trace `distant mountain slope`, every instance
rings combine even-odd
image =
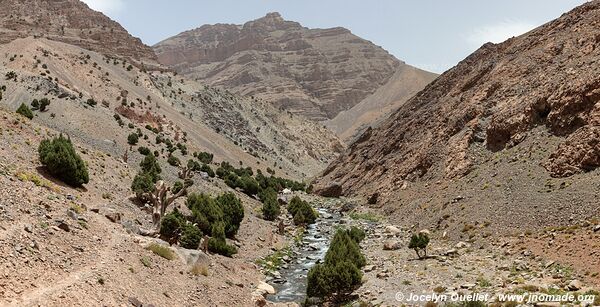
[[[150,47],[143,44],[140,39],[133,37],[120,25],[103,14],[90,9],[86,4],[78,0],[0,0],[0,44],[7,43],[15,39],[31,36],[39,36],[79,46],[85,49],[91,50],[110,55],[129,57],[138,60],[155,60],[156,56]]]
[[[429,83],[435,79],[438,75],[407,65],[402,65],[390,79],[386,84],[381,87],[375,92],[347,111],[342,111],[334,118],[324,123],[341,138],[347,141],[351,141],[369,127],[377,126],[380,122],[384,120],[395,110],[405,102],[421,90]]]
[[[257,108],[258,103],[222,92],[218,92],[187,79],[158,71],[147,72],[130,66],[128,61],[103,55],[74,46],[44,39],[25,38],[15,40],[5,45],[0,45],[0,68],[1,84],[6,86],[0,105],[13,112],[21,103],[30,104],[33,99],[49,98],[51,102],[48,112],[36,112],[35,120],[59,131],[66,133],[88,145],[120,157],[128,150],[127,136],[139,129],[145,137],[137,144],[158,151],[162,160],[168,154],[163,145],[156,142],[158,136],[186,146],[190,154],[195,151],[207,151],[214,154],[216,161],[228,161],[238,166],[241,161],[244,165],[265,170],[269,167],[275,169],[278,174],[300,179],[313,175],[324,168],[327,163],[344,148],[333,133],[305,119],[280,112],[270,104]],[[209,114],[220,121],[216,125],[200,115],[208,105],[214,105]],[[129,152],[130,162],[140,157],[134,152]],[[123,122],[121,127],[114,116],[118,114]],[[12,71],[17,75],[12,78],[4,77]],[[158,129],[159,133],[148,130],[147,126]],[[203,96],[202,104],[194,97]],[[186,161],[189,157],[180,156],[181,161]]]
[[[264,17],[247,23],[242,26],[227,24],[207,25],[185,32],[161,42],[154,46],[160,62],[189,77],[217,86],[225,88],[242,95],[259,97],[295,114],[302,114],[314,120],[324,120],[333,118],[340,112],[351,108],[388,81],[397,69],[405,65],[381,48],[343,28],[319,29],[308,29],[295,22],[285,20],[277,13],[270,13]]]

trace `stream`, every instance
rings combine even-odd
[[[267,299],[272,302],[303,302],[306,296],[307,278],[308,272],[313,265],[322,261],[327,251],[334,232],[335,227],[340,224],[341,218],[340,214],[325,208],[318,208],[319,217],[315,224],[309,225],[302,239],[302,243],[292,248],[292,255],[287,263],[281,266],[278,275],[267,280],[276,290],[276,294],[267,296]]]

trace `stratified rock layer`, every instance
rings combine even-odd
[[[161,63],[175,68],[178,72],[204,81],[214,86],[221,86],[243,95],[258,96],[294,113],[301,114],[316,120],[332,119],[341,111],[348,110],[388,81],[400,66],[405,65],[381,48],[352,34],[349,30],[342,28],[320,29],[308,29],[295,22],[285,20],[277,13],[270,13],[264,17],[241,26],[228,24],[207,25],[180,34],[157,44],[154,48]]]

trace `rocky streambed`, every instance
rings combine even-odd
[[[342,221],[341,214],[329,208],[317,208],[319,215],[316,223],[308,226],[303,233],[297,234],[295,244],[281,256],[281,264],[278,269],[270,272],[267,282],[275,287],[276,293],[267,297],[268,300],[274,302],[302,302],[306,296],[307,276],[308,272],[312,266],[322,261],[327,251],[336,226],[339,226]]]

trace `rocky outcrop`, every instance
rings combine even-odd
[[[31,36],[40,37],[63,42],[108,55],[127,57],[138,60],[155,60],[156,56],[151,48],[143,44],[140,39],[133,37],[120,25],[103,14],[90,9],[86,4],[78,0],[32,0],[28,1],[12,0],[1,0],[0,4],[2,8],[0,12],[0,44],[8,43],[18,38],[23,38]]]
[[[379,47],[366,40],[359,38],[345,28],[311,29],[302,27],[299,23],[285,20],[277,13],[269,13],[265,17],[247,23],[242,26],[225,24],[207,25],[185,32],[161,42],[154,46],[160,62],[171,67],[184,74],[216,86],[221,86],[243,95],[260,97],[294,113],[301,114],[316,120],[332,119],[341,111],[348,110],[388,81],[398,68],[405,65]]]
[[[368,130],[353,143],[347,153],[331,164],[315,185],[316,190],[332,181],[341,182],[345,194],[364,193],[396,190],[403,182],[421,180],[439,180],[461,177],[478,165],[471,148],[476,144],[489,154],[516,145],[525,140],[534,128],[540,128],[559,142],[558,147],[548,144],[537,144],[543,152],[547,150],[544,166],[552,176],[566,176],[595,169],[599,166],[600,86],[598,79],[600,68],[597,64],[600,59],[600,1],[585,4],[555,20],[525,34],[497,45],[488,43],[438,78],[406,103],[378,128]]]

